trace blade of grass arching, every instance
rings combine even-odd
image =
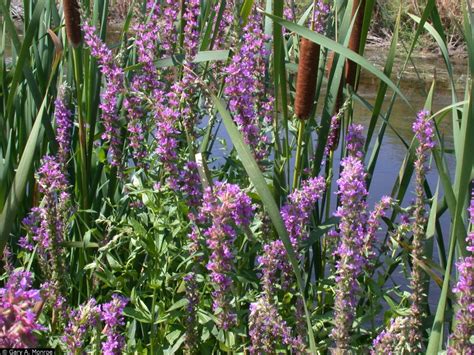
[[[245,26],[254,4],[254,0],[245,0],[242,6],[240,13],[241,20],[242,22],[242,26]],[[278,2],[278,0],[274,1],[277,2]]]
[[[276,22],[288,29],[295,32],[304,37],[320,45],[333,51],[346,58],[351,60],[361,66],[363,69],[372,74],[385,83],[395,92],[399,95],[402,100],[413,110],[413,108],[411,104],[405,96],[395,84],[381,71],[366,59],[358,54],[350,50],[339,43],[332,40],[318,33],[312,31],[304,27],[288,21],[274,15],[265,13],[265,15],[270,17]]]
[[[447,45],[444,39],[437,29],[436,30],[429,22],[424,23],[424,27],[427,31],[433,38],[436,42],[439,48],[446,66],[449,81],[451,89],[452,97],[452,103],[455,104],[457,99],[453,69],[450,59],[449,52]],[[458,117],[453,109],[453,131],[454,143],[456,147],[458,144],[457,138],[459,133],[459,126],[457,122]],[[421,21],[421,18],[417,16],[412,14],[408,14],[414,21],[420,25]]]
[[[293,268],[297,281],[301,297],[304,297],[304,286],[297,258],[290,241],[287,232],[280,214],[279,209],[260,169],[248,147],[244,142],[240,132],[235,125],[231,117],[222,100],[213,95],[210,95],[214,105],[220,114],[229,135],[248,175],[252,183],[260,197],[269,216],[278,234],[284,245],[287,252],[288,258]],[[310,315],[306,303],[303,301],[306,318],[311,353],[316,354],[316,348]]]
[[[375,101],[374,106],[371,117],[369,122],[368,129],[366,136],[366,141],[364,149],[366,154],[368,150],[372,140],[372,136],[376,126],[378,119],[380,113],[385,100],[385,96],[387,89],[387,84],[383,82],[380,82],[377,92]],[[393,67],[397,51],[398,37],[400,24],[401,12],[401,3],[398,14],[389,50],[385,64],[384,69],[384,74],[388,77],[390,77],[392,72]]]

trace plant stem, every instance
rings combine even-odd
[[[295,165],[293,179],[293,184],[292,186],[294,191],[297,187],[298,189],[301,173],[301,169],[302,153],[303,139],[305,127],[305,120],[299,120],[298,134],[297,147],[295,162]]]

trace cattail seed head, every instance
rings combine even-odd
[[[79,46],[82,40],[81,25],[80,27],[81,21],[79,7],[77,0],[63,0],[63,8],[66,27],[67,37],[72,46],[75,48]]]
[[[300,44],[300,53],[297,78],[296,86],[295,113],[299,119],[306,119],[310,116],[313,106],[315,91],[316,87],[318,66],[319,62],[320,46],[317,44],[305,38],[302,38]]]
[[[355,0],[353,4],[352,15],[352,19],[356,15],[354,22],[351,35],[349,41],[349,49],[357,53],[359,53],[363,21],[366,2],[365,0]],[[347,63],[345,75],[346,83],[354,87],[356,78],[357,64],[349,60],[348,59]]]

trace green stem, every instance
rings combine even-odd
[[[295,165],[293,179],[293,190],[297,188],[298,188],[301,174],[301,171],[302,153],[301,155],[303,144],[303,140],[305,127],[305,123],[304,119],[299,121],[298,134],[297,147]]]
[[[79,144],[80,156],[82,164],[80,168],[80,174],[82,189],[82,208],[87,210],[88,206],[87,186],[88,166],[87,153],[86,130],[86,126],[83,113],[82,106],[82,85],[80,71],[80,51],[82,50],[78,47],[73,49],[74,73],[76,87],[77,101],[78,122],[79,126]]]

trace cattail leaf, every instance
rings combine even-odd
[[[254,0],[245,0],[242,6],[240,14],[242,21],[243,26],[245,26],[247,24],[248,18],[250,14],[254,4]]]
[[[368,60],[338,43],[318,33],[312,31],[304,27],[275,16],[271,14],[265,13],[265,14],[284,27],[299,34],[300,35],[318,44],[323,47],[327,48],[358,64],[366,71],[374,75],[389,86],[394,92],[398,94],[403,101],[412,109],[414,110],[411,104],[405,96],[400,90],[383,72],[378,69],[371,63]]]
[[[16,217],[18,211],[21,207],[24,198],[26,186],[30,175],[35,153],[43,116],[47,102],[47,95],[44,96],[43,102],[38,113],[33,127],[30,133],[19,164],[8,196],[0,216],[0,251],[2,251],[9,236],[9,234],[14,223],[12,223]]]
[[[294,251],[284,224],[280,215],[280,211],[260,169],[253,156],[248,146],[243,140],[242,136],[232,119],[222,100],[211,94],[211,98],[215,107],[221,116],[224,124],[238,154],[245,170],[257,192],[260,196],[262,202],[276,230],[286,249],[288,258],[291,264],[296,277],[300,293],[303,298],[304,292],[304,285],[295,251]],[[311,352],[316,354],[316,349],[310,315],[305,301],[304,306],[308,330]]]
[[[16,66],[14,72],[13,79],[10,86],[6,110],[8,119],[12,118],[14,113],[13,106],[17,93],[17,89],[22,79],[22,74],[24,73],[38,108],[41,104],[41,95],[33,78],[31,70],[29,67],[30,55],[30,48],[33,42],[35,35],[38,30],[39,23],[45,3],[45,0],[39,0],[36,5],[23,40],[21,45],[13,23],[11,20],[9,12],[2,0],[1,6],[5,22],[13,40],[14,45],[19,54],[16,60]]]

